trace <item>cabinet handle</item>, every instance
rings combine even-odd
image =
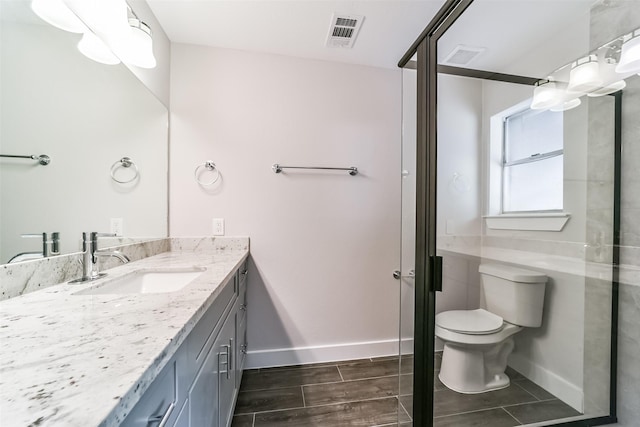
[[[230,379],[230,370],[232,369],[233,363],[231,350],[232,352],[232,346],[230,345],[222,345],[222,346],[225,350],[226,361],[225,362],[221,362],[219,357],[223,355],[223,353],[218,353],[219,358],[218,361],[219,365],[227,365],[226,366],[227,368],[225,372],[227,377],[225,378]],[[223,372],[222,371],[219,366],[219,370],[221,374]],[[228,341],[232,344],[232,338]]]
[[[247,305],[246,304],[242,304],[240,307],[240,310],[245,311],[246,311],[247,307]]]
[[[151,425],[149,424],[154,424],[159,422],[158,427],[165,427],[173,410],[174,410],[175,404],[173,401],[169,406],[167,410],[164,415],[160,415],[150,416],[147,421],[147,426]]]
[[[229,370],[232,370],[233,368],[233,338],[229,339],[229,343],[230,343],[228,347],[229,351]]]
[[[246,276],[248,273],[248,269],[246,269],[240,273],[243,275]]]

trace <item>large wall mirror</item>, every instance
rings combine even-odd
[[[58,250],[61,254],[79,251],[82,231],[117,232],[125,239],[144,240],[167,237],[168,110],[124,65],[106,65],[95,62],[82,55],[76,46],[82,35],[65,32],[43,22],[30,10],[29,1],[4,1],[0,2],[0,155],[47,155],[51,162],[45,166],[33,159],[0,157],[0,264],[7,263],[20,253],[36,253],[16,259],[30,259],[42,252],[42,234],[59,233]],[[133,163],[121,162],[127,156]],[[41,237],[26,237],[32,233]]]

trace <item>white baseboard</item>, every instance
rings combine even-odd
[[[248,351],[245,369],[251,369],[282,366],[299,365],[357,359],[399,355],[399,343],[397,338],[389,340],[349,343],[320,346],[314,346],[260,350]]]
[[[584,413],[584,394],[582,389],[554,373],[536,364],[517,353],[512,353],[509,359],[508,365],[526,377],[581,413]]]

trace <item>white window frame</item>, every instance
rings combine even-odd
[[[505,168],[519,165],[532,163],[564,155],[564,149],[557,150],[543,153],[536,153],[528,157],[522,158],[507,162],[508,137],[509,139],[507,123],[509,119],[524,115],[531,114],[531,110],[527,104],[527,107],[511,114],[505,115],[503,118],[502,143],[502,160],[501,183],[501,191],[500,214],[505,215],[520,214],[543,213],[554,213],[563,212],[563,209],[544,209],[520,211],[506,211],[505,208]]]
[[[506,119],[528,109],[532,100],[528,99],[501,112],[491,117],[489,125],[489,141],[486,159],[488,165],[486,178],[487,182],[487,213],[484,217],[488,229],[503,230],[546,231],[553,231],[558,232],[562,230],[570,218],[570,213],[559,210],[531,211],[519,212],[503,212],[503,201],[505,153],[505,134]],[[541,153],[540,157],[532,156],[533,158],[516,160],[523,163],[541,160],[559,155],[555,154],[543,157],[542,155],[551,153]]]

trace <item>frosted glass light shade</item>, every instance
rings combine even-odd
[[[96,34],[103,38],[112,37],[120,32],[124,30],[128,30],[128,7],[125,0],[64,0],[68,7],[76,13],[87,25]]]
[[[556,112],[560,112],[569,110],[577,107],[581,105],[581,101],[578,97],[574,99],[570,100],[561,104],[561,105],[551,108],[550,111]]]
[[[598,97],[607,95],[616,92],[625,88],[627,83],[623,80],[620,80],[600,89],[593,91],[586,96],[593,97]]]
[[[137,66],[143,68],[154,68],[156,65],[156,60],[153,53],[153,45],[151,31],[149,27],[138,19],[129,19],[130,31],[126,41],[118,46],[118,53],[125,63]]]
[[[86,31],[78,44],[79,51],[89,58],[97,62],[109,65],[114,65],[120,63],[120,61],[103,41],[90,31]]]
[[[83,22],[74,14],[64,2],[63,0],[31,0],[31,8],[35,14],[49,24],[65,31],[76,33],[84,33],[87,29]]]
[[[535,110],[540,109],[547,109],[555,105],[560,101],[559,96],[559,90],[558,90],[555,82],[551,81],[542,81],[537,83],[537,86],[535,87],[532,102],[530,108]]]
[[[569,92],[586,93],[602,87],[603,81],[599,71],[599,67],[596,55],[591,55],[575,62],[571,68],[569,82],[567,89]]]
[[[634,73],[640,71],[640,30],[637,30],[632,33],[632,38],[623,43],[620,56],[620,60],[616,68],[616,72],[621,74],[628,73]]]

